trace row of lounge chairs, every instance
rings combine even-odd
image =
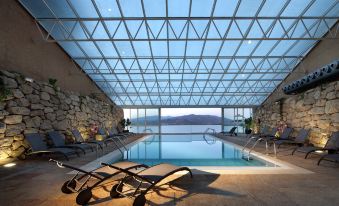
[[[296,153],[305,153],[305,160],[311,154],[320,154],[319,152],[327,152],[323,155],[322,155],[318,162],[318,166],[323,160],[335,162],[339,162],[339,131],[333,132],[328,140],[324,146],[325,147],[320,147],[312,145],[313,144],[308,144],[308,138],[310,130],[302,129],[299,131],[296,137],[291,137],[293,130],[292,128],[285,128],[280,137],[276,139],[275,135],[277,130],[278,129],[274,128],[270,131],[272,132],[268,132],[268,127],[264,127],[261,133],[257,135],[251,136],[258,139],[260,138],[271,144],[275,144],[279,148],[283,145],[293,146],[291,155],[293,155]]]
[[[65,144],[65,136],[58,131],[54,131],[48,132],[48,136],[53,146],[48,146],[44,139],[45,139],[43,135],[44,134],[36,133],[25,134],[26,139],[31,147],[26,153],[26,155],[45,154],[54,154],[61,155],[67,160],[69,160],[69,157],[75,155],[80,157],[80,153],[86,154],[87,151],[92,152],[99,149],[103,151],[104,147],[107,147],[109,143],[113,143],[114,146],[118,149],[122,148],[126,149],[124,140],[128,138],[128,136],[124,134],[119,134],[113,129],[106,131],[103,128],[99,129],[99,134],[103,137],[103,141],[93,140],[85,141],[81,134],[77,129],[73,129],[72,133],[75,139],[75,142],[71,144]]]
[[[61,188],[61,191],[66,194],[78,193],[76,199],[76,203],[80,205],[86,205],[92,197],[92,190],[103,182],[116,176],[119,174],[123,174],[122,178],[118,179],[117,183],[113,185],[110,192],[110,196],[113,198],[118,198],[123,196],[128,197],[134,197],[133,206],[141,206],[145,205],[146,201],[145,195],[159,183],[167,177],[179,171],[188,171],[192,179],[193,175],[190,169],[186,167],[181,167],[169,164],[160,164],[150,167],[146,165],[127,161],[119,162],[112,164],[102,163],[102,166],[92,171],[86,171],[76,167],[51,159],[49,160],[56,163],[60,168],[68,168],[77,171],[75,175],[64,183]]]

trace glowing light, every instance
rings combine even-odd
[[[108,8],[108,11],[111,12],[113,10],[110,8]]]
[[[8,163],[4,165],[3,166],[8,168],[11,167],[15,166],[17,164],[13,163]]]
[[[31,79],[33,78],[25,77],[25,81],[29,82],[33,82],[35,80]]]
[[[252,43],[250,39],[248,42],[248,44],[251,44]]]
[[[320,153],[320,154],[325,152],[321,150],[317,150],[314,152],[319,153]]]

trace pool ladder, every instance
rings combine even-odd
[[[269,154],[268,150],[268,140],[266,138],[262,138],[256,137],[252,136],[254,137],[250,137],[249,139],[243,147],[242,152],[242,158],[248,161],[253,159],[250,157],[251,153],[254,149],[257,144],[262,141],[265,141],[265,145],[266,155],[268,155]],[[249,148],[247,156],[245,155],[246,147],[253,139],[256,139],[255,143]],[[274,156],[277,157],[277,153],[275,141],[273,141]]]
[[[242,157],[243,159],[249,161],[254,159],[252,158],[251,157],[251,153],[255,147],[259,142],[263,140],[263,138],[251,137],[249,139],[243,147],[242,150]],[[249,148],[247,149],[249,149],[246,157],[245,151],[246,153],[246,147],[250,144],[252,140],[256,140],[254,144]]]

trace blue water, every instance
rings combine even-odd
[[[144,133],[142,132],[149,133],[204,133],[207,128],[211,128],[218,132],[222,131],[222,126],[220,125],[160,125],[162,126],[156,125],[146,125],[148,126],[142,125],[138,125],[140,126],[131,126],[130,131],[137,133]],[[242,133],[244,132],[244,128],[240,126],[236,126],[238,127],[238,133]],[[232,125],[230,126],[224,126],[224,131],[228,131],[234,126]]]
[[[242,152],[231,144],[225,143],[209,135],[197,134],[174,135],[174,134],[167,135],[161,134],[163,135],[152,135],[146,139],[136,144],[129,149],[129,151],[125,152],[123,159],[145,164],[150,166],[161,163],[169,163],[181,166],[258,166],[269,167],[274,166],[273,164],[257,158],[247,161],[242,158]]]

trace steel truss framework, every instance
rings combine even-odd
[[[314,45],[321,40],[329,40],[338,41],[339,26],[338,21],[339,5],[337,0],[156,0],[112,0],[108,1],[98,0],[62,0],[58,1],[48,0],[20,0],[21,4],[32,14],[44,40],[48,42],[57,42],[90,77],[96,82],[98,86],[118,104],[126,107],[189,106],[251,106],[261,104],[267,97],[302,60]]]

